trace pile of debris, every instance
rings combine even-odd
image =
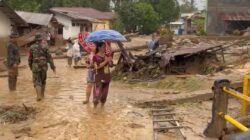
[[[28,107],[23,104],[23,106],[15,106],[17,105],[9,106],[1,106],[0,109],[0,123],[17,123],[21,121],[24,121],[31,117],[33,118],[36,113],[36,109],[32,107]]]
[[[217,52],[224,57],[222,45],[218,44],[217,45],[204,43],[200,43],[192,47],[174,47],[168,48],[170,47],[163,46],[152,52],[148,52],[144,55],[139,55],[125,54],[122,52],[116,67],[114,71],[113,70],[114,79],[122,80],[149,80],[162,78],[164,74],[176,73],[174,74],[206,74],[211,73],[217,71],[221,68],[221,62],[217,58]]]

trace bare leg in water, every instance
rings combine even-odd
[[[86,93],[86,100],[82,102],[84,103],[82,104],[88,104],[89,102],[89,101],[91,94],[93,86],[93,83],[89,83],[87,84]]]

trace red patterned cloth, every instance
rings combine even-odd
[[[85,38],[90,34],[87,32],[81,32],[80,34],[79,32],[78,39],[80,44],[87,53],[90,53],[92,51],[91,48],[92,45],[96,45],[94,43],[90,42],[86,43],[88,42],[85,42]],[[109,41],[105,41],[105,54],[108,56],[112,56],[111,42]]]
[[[91,46],[92,46],[95,44],[91,42],[88,43],[84,41],[85,39],[89,34],[88,32],[80,32],[78,36],[79,43],[87,53],[89,53],[93,50],[91,50]]]

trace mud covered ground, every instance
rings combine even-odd
[[[110,92],[106,106],[102,109],[98,108],[97,113],[94,113],[92,104],[86,105],[81,104],[85,97],[86,75],[86,70],[69,68],[66,65],[65,60],[61,59],[62,60],[55,60],[57,68],[57,73],[55,76],[50,70],[48,73],[48,77],[46,93],[46,97],[44,101],[40,102],[36,102],[35,91],[32,84],[32,78],[30,70],[26,68],[20,70],[20,76],[18,77],[17,92],[9,92],[7,86],[7,78],[0,78],[0,90],[1,88],[0,101],[1,105],[15,105],[22,106],[23,102],[26,106],[35,108],[37,112],[35,116],[15,124],[5,123],[0,123],[0,139],[9,140],[17,139],[42,140],[46,139],[57,140],[124,140],[152,140],[152,120],[149,109],[147,109],[136,107],[135,103],[137,99],[144,100],[158,93],[154,90],[151,92],[145,91],[145,88],[139,88],[129,87],[132,85],[123,84],[119,82],[113,82],[110,88]],[[206,139],[202,136],[202,132],[210,116],[209,115],[204,118],[202,115],[202,122],[198,127],[190,125],[192,129],[186,128],[184,130],[189,138],[193,139]],[[179,139],[177,133],[173,132],[160,136],[163,138]],[[186,115],[183,114],[177,117],[182,118],[185,125],[191,123],[198,125],[194,119],[188,118],[190,122],[185,122]],[[185,112],[188,108],[180,106],[181,112]],[[26,58],[22,58],[22,63],[26,63]],[[209,113],[210,104],[206,107]]]
[[[177,114],[176,117],[184,127],[183,130],[188,140],[212,140],[204,136],[203,132],[211,118],[211,112],[212,102],[210,99],[211,95],[211,87],[215,79],[222,78],[226,78],[234,81],[241,80],[243,75],[249,73],[250,63],[245,63],[239,66],[237,65],[220,72],[207,75],[179,75],[165,76],[163,79],[155,81],[145,81],[137,83],[128,83],[122,80],[118,81],[113,81],[110,87],[110,91],[107,103],[103,109],[98,108],[96,114],[91,103],[88,105],[83,105],[82,102],[85,98],[86,76],[86,69],[75,69],[66,67],[66,59],[58,59],[54,61],[57,67],[57,73],[55,76],[50,69],[48,73],[46,95],[45,100],[41,102],[36,102],[35,91],[32,84],[32,74],[27,66],[27,58],[22,56],[22,70],[20,68],[16,92],[8,92],[7,77],[0,77],[0,106],[18,106],[22,107],[24,103],[28,107],[35,108],[36,114],[24,121],[12,124],[10,123],[0,123],[0,140],[12,140],[16,139],[25,140],[115,140],[153,140],[152,117],[148,103],[152,102],[165,102],[171,100],[175,101],[189,97],[206,94],[208,95],[205,100],[193,102],[193,101],[180,103],[176,105],[167,106],[172,107]],[[183,140],[177,131],[171,131],[159,135],[159,140]],[[229,113],[237,119],[240,107],[240,102],[234,99],[230,99]],[[6,72],[0,72],[0,75],[6,75]],[[139,42],[145,42],[144,39]]]

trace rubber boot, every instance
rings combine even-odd
[[[15,77],[9,76],[11,77],[8,77],[9,90],[11,91],[15,91],[16,90],[15,85]]]
[[[13,90],[16,90],[17,78],[17,76],[16,76],[14,77],[13,78],[13,84],[12,82],[13,86]]]
[[[41,101],[42,99],[42,87],[40,86],[36,86],[37,100],[37,101]]]
[[[12,79],[9,75],[8,80],[8,82],[9,90],[12,91]]]
[[[41,95],[42,99],[44,99],[45,89],[45,85],[43,85],[41,91]]]

